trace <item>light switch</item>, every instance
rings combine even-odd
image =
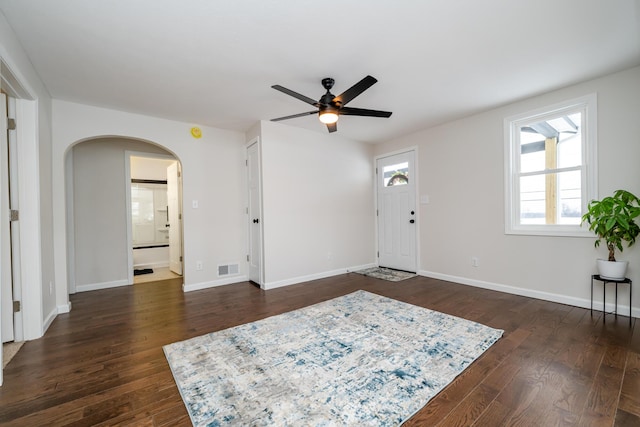
[[[198,200],[193,200],[192,202],[192,206],[195,210],[196,209],[199,207]]]
[[[429,204],[429,196],[427,195],[421,195],[420,198],[420,203],[423,204]]]

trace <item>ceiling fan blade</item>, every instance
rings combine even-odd
[[[342,105],[345,105],[377,82],[377,80],[373,77],[368,75],[360,81],[344,92],[333,99],[334,102],[338,102]]]
[[[346,107],[340,108],[340,115],[348,115],[361,116],[376,117],[389,118],[392,114],[392,112],[383,111],[366,109]]]
[[[338,131],[337,130],[337,123],[332,123],[334,124],[328,124],[326,125],[328,130],[330,133]]]
[[[309,112],[301,113],[288,116],[281,117],[279,118],[271,119],[271,121],[278,121],[290,119],[294,118],[301,117],[313,114],[317,114],[319,112],[317,111],[311,111]]]
[[[273,85],[272,88],[282,92],[300,100],[311,105],[316,106],[316,107],[320,105],[317,101],[291,90],[279,85]]]

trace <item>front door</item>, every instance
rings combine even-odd
[[[416,225],[417,217],[415,199],[416,186],[415,182],[416,178],[414,166],[415,162],[415,155],[413,150],[408,152],[377,159],[377,193],[378,215],[378,238],[379,266],[413,272],[417,272],[416,247]]]
[[[249,190],[249,204],[248,208],[249,230],[249,279],[258,285],[262,285],[261,268],[262,251],[261,234],[261,189],[260,160],[259,143],[257,142],[247,148],[247,178]]]

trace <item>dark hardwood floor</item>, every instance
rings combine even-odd
[[[4,371],[4,384],[0,389],[0,424],[17,426],[64,425],[79,426],[114,425],[169,426],[191,425],[162,350],[163,345],[299,308],[362,289],[506,330],[504,336],[434,399],[404,425],[409,426],[493,426],[510,425],[549,426],[564,425],[585,426],[640,425],[640,335],[629,323],[628,317],[607,315],[604,323],[600,312],[591,316],[589,310],[517,296],[421,277],[394,283],[366,277],[353,273],[264,292],[248,282],[184,294],[177,280],[147,283],[128,287],[75,294],[71,297],[73,311],[58,316],[42,339],[26,343]]]

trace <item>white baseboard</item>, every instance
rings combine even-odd
[[[355,266],[347,268],[338,269],[314,274],[292,278],[274,282],[270,282],[264,283],[261,287],[262,289],[267,290],[306,282],[334,276],[346,273],[376,266],[376,263],[372,263],[359,266]],[[214,281],[185,285],[183,285],[183,290],[186,292],[205,289],[213,287],[220,286],[248,281],[248,277],[243,275],[244,276],[235,276]]]
[[[42,335],[44,335],[53,321],[56,317],[58,313],[58,310],[56,306],[45,318],[43,324]]]
[[[355,271],[376,266],[376,264],[367,264],[360,266],[356,266],[328,271],[309,275],[296,277],[274,282],[267,282],[262,285],[262,289],[267,290],[306,282],[344,274]]]
[[[417,273],[422,276],[443,280],[466,285],[518,295],[553,302],[589,309],[591,308],[591,300],[559,294],[551,293],[484,281],[422,270]],[[629,310],[629,305],[617,305],[618,314],[628,316]],[[593,301],[593,310],[603,311],[603,306],[602,301]],[[607,313],[615,310],[615,305],[611,303],[607,303],[606,308]],[[632,308],[632,317],[640,317],[640,309]],[[591,286],[587,279],[584,286]]]
[[[70,301],[65,304],[59,305],[57,307],[57,313],[60,314],[67,313],[71,311],[71,309],[72,305]]]
[[[187,292],[205,289],[220,286],[249,281],[247,275],[239,275],[213,281],[184,285],[183,283],[183,291]]]
[[[112,288],[123,286],[128,286],[129,284],[127,279],[120,280],[108,282],[96,283],[92,284],[76,285],[76,292],[82,292],[96,290]]]

